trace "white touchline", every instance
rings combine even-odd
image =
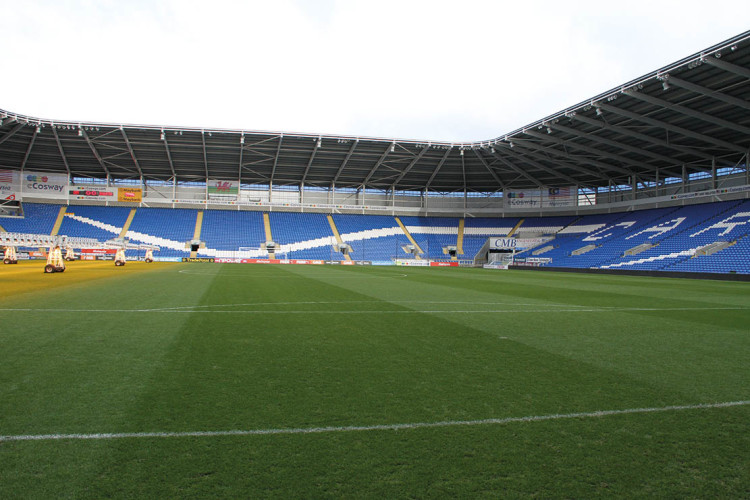
[[[351,426],[339,426],[296,428],[280,428],[245,430],[166,432],[104,433],[6,435],[0,435],[0,442],[23,441],[88,440],[120,439],[127,438],[170,438],[238,436],[297,434],[311,434],[391,430],[395,431],[428,428],[490,425],[581,418],[593,418],[617,415],[722,408],[749,405],[750,399],[738,401],[644,408],[637,408],[574,413],[531,416],[449,421]]]

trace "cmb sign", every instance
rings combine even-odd
[[[505,249],[512,250],[517,248],[518,241],[513,238],[490,238],[490,249]]]

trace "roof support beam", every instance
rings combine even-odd
[[[544,165],[536,161],[523,156],[516,152],[511,150],[509,147],[505,147],[505,152],[515,159],[521,161],[523,161],[537,168],[555,176],[568,182],[574,185],[586,185],[586,183],[582,183],[581,181],[560,173],[551,168]]]
[[[656,160],[662,161],[670,164],[674,164],[675,160],[667,156],[652,152],[642,148],[638,148],[612,140],[600,137],[596,135],[587,133],[568,127],[558,124],[552,123],[548,125],[551,128],[596,142],[607,145],[642,156],[646,156]]]
[[[6,141],[14,135],[21,129],[25,126],[23,125],[25,124],[19,123],[12,129],[0,139],[0,144],[4,143]],[[54,125],[53,128],[54,130]]]
[[[350,159],[353,154],[356,147],[358,145],[359,139],[355,139],[347,154],[347,155],[342,163],[332,181],[332,185],[335,185],[337,181]]]
[[[464,150],[460,150],[460,155],[462,170],[463,191],[464,193],[464,209],[466,206],[467,183],[466,176],[465,161],[464,154]]]
[[[613,166],[609,164],[596,160],[583,157],[576,157],[570,154],[566,151],[562,151],[549,147],[544,146],[528,141],[515,141],[514,143],[519,147],[529,149],[536,150],[571,161],[575,163],[585,163],[601,169],[605,171],[612,170],[622,173],[628,176],[635,175],[631,170]],[[586,169],[577,165],[571,165],[572,168],[588,175],[596,176],[604,180],[610,180],[610,176],[602,173]]]
[[[120,126],[120,130],[132,159],[141,179],[143,174],[133,148],[123,126]],[[174,178],[174,169],[172,168],[172,173]],[[170,167],[172,167],[171,159],[170,157]],[[166,139],[165,142],[166,145]]]
[[[84,138],[91,150],[101,167],[104,171],[109,180],[110,173],[103,160],[85,130],[79,127],[79,131]]]
[[[546,148],[538,147],[531,147],[528,142],[516,141],[515,146],[523,150],[524,154],[540,161],[555,161],[556,164],[563,166],[601,180],[611,181],[612,178],[598,171],[586,169],[573,162],[578,159],[571,160],[569,156],[565,156],[558,151],[552,150],[553,154],[556,153],[557,158],[552,158],[550,153],[546,152]],[[582,186],[586,186],[589,184],[577,179],[576,184]]]
[[[20,166],[21,171],[23,171],[27,162],[33,147],[36,137],[37,137],[39,128],[35,128],[35,129],[30,142],[28,146],[23,160]]]
[[[167,140],[166,135],[163,135],[163,140],[168,161],[175,183],[176,183],[177,179],[173,162],[169,145]]]
[[[680,134],[684,136],[699,140],[709,144],[743,154],[746,149],[737,145],[718,139],[713,138],[675,125],[668,124],[664,122],[651,118],[607,104],[600,103],[596,106],[606,111],[616,114],[660,128]]]
[[[475,154],[482,164],[488,171],[496,182],[497,182],[501,190],[505,191],[505,185],[497,174],[491,169],[489,165],[486,161],[481,155],[477,149],[473,149]]]
[[[301,181],[301,185],[304,185],[314,159],[319,148],[322,147],[322,139],[318,138],[316,142],[309,160],[306,167]]]
[[[500,155],[496,150],[492,155],[502,163],[515,172],[528,180],[540,188],[544,185],[535,178],[531,176],[522,169]]]
[[[244,132],[241,136],[239,146],[239,154],[238,177],[238,182],[241,187],[242,175],[242,164],[244,148]]]
[[[270,181],[271,186],[273,184],[277,167],[283,140],[283,133],[279,137],[279,141],[277,147],[276,153],[274,157],[274,161],[271,174]]]
[[[628,164],[632,167],[637,167],[652,170],[654,167],[645,163],[636,161],[618,154],[606,152],[599,149],[579,144],[568,140],[568,141],[546,134],[542,134],[532,131],[526,131],[526,134],[535,137],[544,141],[549,141],[567,148],[575,148],[598,156],[604,158],[616,160],[624,164]],[[608,167],[612,170],[619,171],[628,175],[634,175],[633,171],[627,168],[611,165]]]
[[[423,148],[420,152],[409,164],[401,173],[393,183],[393,190],[397,185],[408,173],[412,168],[424,155],[431,147],[428,145]]]
[[[366,186],[369,181],[376,171],[385,160],[388,154],[392,150],[392,146],[393,145],[389,144],[386,149],[377,162],[370,171],[362,183],[363,186]]]
[[[208,181],[209,176],[208,173],[208,168],[207,155],[205,135],[205,131],[201,129],[201,134],[202,148],[204,165],[205,173],[205,179],[207,183]]]
[[[695,149],[685,146],[673,144],[658,138],[630,130],[626,127],[611,125],[605,122],[586,117],[580,114],[576,114],[571,117],[576,120],[624,135],[631,137],[660,146],[691,155],[706,161],[711,161],[712,156]],[[681,177],[679,173],[674,176]]]
[[[56,128],[52,126],[53,135],[54,135],[58,149],[60,153],[65,167],[69,178],[70,176],[70,168],[68,163],[67,158],[62,147]]]
[[[702,112],[694,110],[683,105],[671,103],[661,99],[632,90],[626,90],[624,93],[630,97],[646,102],[653,105],[662,107],[718,126],[742,132],[743,134],[750,135],[750,128],[724,120]]]
[[[726,61],[718,59],[712,56],[708,56],[701,59],[706,63],[745,78],[750,79],[750,69],[730,63]]]
[[[744,100],[716,91],[710,89],[681,79],[670,75],[666,80],[670,85],[674,85],[681,88],[724,102],[728,104],[750,110],[750,103]]]
[[[440,170],[447,159],[453,147],[448,147],[446,151],[434,170],[429,179],[424,189],[428,191],[434,179]]]

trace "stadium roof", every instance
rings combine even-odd
[[[750,31],[742,34],[526,126],[493,139],[469,143],[454,143],[327,135],[76,122],[41,119],[0,110],[0,168],[68,173],[72,176],[123,179],[202,181],[209,179],[240,179],[243,184],[299,185],[327,187],[410,190],[490,192],[550,186],[592,187],[653,181],[745,163],[750,147]]]

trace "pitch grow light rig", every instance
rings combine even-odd
[[[0,233],[0,246],[5,247],[3,263],[8,264],[17,264],[17,248],[21,247],[38,248],[44,247],[49,248],[46,264],[44,268],[45,273],[65,272],[65,261],[75,260],[74,248],[83,249],[92,249],[99,248],[116,250],[114,262],[116,266],[124,266],[126,262],[125,249],[146,250],[145,262],[153,262],[153,250],[159,251],[159,247],[152,245],[131,243],[126,239],[117,239],[109,240],[103,243],[93,238],[70,237],[62,235],[56,236],[39,234],[11,233]],[[66,248],[66,254],[63,259],[62,248]]]

